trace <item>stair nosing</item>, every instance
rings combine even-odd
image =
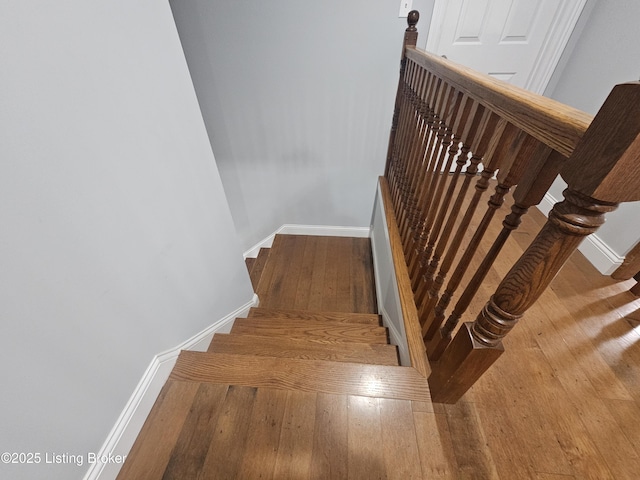
[[[233,385],[336,394],[343,394],[382,398],[393,398],[406,400],[431,401],[427,380],[411,367],[376,365],[332,361],[266,357],[191,351],[182,351],[169,378],[175,380],[228,384]]]

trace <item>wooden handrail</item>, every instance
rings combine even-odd
[[[431,369],[429,380],[434,401],[450,403],[457,401],[503,352],[502,339],[538,298],[584,237],[594,232],[604,221],[604,215],[622,202],[640,200],[640,82],[617,85],[595,118],[558,102],[527,91],[415,48],[417,15],[411,15],[405,38],[385,176],[390,188],[381,180],[393,246],[393,255],[407,334],[416,357],[423,357],[424,342]],[[568,184],[563,201],[555,205],[544,228],[506,275],[475,321],[458,326],[508,239],[530,207],[538,204],[559,173]],[[492,244],[483,246],[494,219],[512,186],[514,202]],[[495,172],[498,178],[481,221],[472,227],[472,220]],[[474,176],[478,179],[472,197],[469,183]],[[450,301],[457,296],[454,309],[449,313]],[[478,178],[478,165],[484,169]],[[463,173],[467,179],[457,182]],[[475,262],[474,273],[468,267]]]
[[[549,98],[544,97],[475,71],[469,68],[414,47],[406,47],[406,57],[458,89],[525,132],[559,152],[568,157],[571,153],[591,122],[593,116]]]

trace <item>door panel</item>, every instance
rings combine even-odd
[[[446,56],[452,60],[511,83],[540,93],[544,89],[586,0],[436,0],[427,46],[427,50]],[[547,78],[539,78],[542,69]]]
[[[453,40],[453,44],[482,44],[481,38],[486,18],[487,8],[489,4],[489,0],[472,1],[468,0],[464,0],[460,7],[460,11],[458,15],[455,33]]]

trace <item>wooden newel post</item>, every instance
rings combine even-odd
[[[605,213],[614,210],[620,202],[640,200],[640,82],[633,82],[615,87],[560,172],[568,187],[563,193],[565,199],[554,206],[544,227],[499,285],[496,291],[474,322],[464,324],[433,368],[429,381],[434,402],[455,403],[504,351],[502,340],[527,310],[540,296],[581,241],[603,224]]]
[[[419,13],[417,10],[413,10],[408,13],[407,20],[408,27],[405,31],[405,34],[403,43],[402,58],[404,59],[406,50],[406,46],[415,47],[417,43],[418,32],[416,26],[419,20]]]
[[[400,110],[401,98],[401,93],[403,89],[406,60],[405,55],[407,47],[415,47],[417,43],[418,32],[416,26],[419,19],[419,11],[413,10],[409,12],[407,19],[408,26],[405,32],[402,49],[400,71],[400,75],[391,129],[386,163],[384,176],[388,178],[393,155],[395,138],[397,129]]]

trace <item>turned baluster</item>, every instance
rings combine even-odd
[[[469,112],[463,108],[467,99],[462,92],[451,89],[451,107],[446,109],[441,124],[444,128],[443,131],[444,137],[439,154],[439,161],[433,173],[432,182],[433,190],[428,208],[428,214],[424,223],[423,240],[416,249],[409,265],[409,272],[414,280],[418,277],[418,270],[425,260],[425,256],[430,256],[429,246],[437,236],[441,227],[439,223],[440,215],[436,215],[442,208],[446,209],[447,197],[442,195],[453,163],[460,153],[459,136],[455,135],[455,127],[450,126],[459,121],[459,117]],[[414,281],[414,289],[418,284]]]
[[[439,120],[434,137],[435,141],[431,153],[433,159],[428,170],[428,182],[425,178],[423,194],[419,204],[420,220],[413,234],[412,243],[408,245],[407,256],[407,264],[412,264],[425,246],[433,222],[434,212],[438,203],[437,192],[440,178],[448,153],[448,149],[452,142],[452,133],[445,121],[446,112],[454,105],[457,96],[455,89],[447,84],[443,89],[443,95],[438,98],[438,102],[434,108]],[[441,116],[438,112],[442,112]]]
[[[419,269],[413,273],[413,287],[416,293],[423,279],[433,276],[453,228],[470,182],[470,177],[466,175],[467,181],[462,186],[451,210],[449,208],[462,171],[468,160],[468,155],[471,149],[467,140],[470,134],[474,136],[479,127],[485,110],[466,96],[462,102],[463,108],[460,114],[455,116],[453,127],[454,136],[452,145],[449,152],[450,159],[456,158],[456,169],[452,175],[446,175],[450,167],[446,167],[441,179],[443,188],[447,178],[450,182],[445,194],[436,220],[429,237],[429,241],[422,253],[419,262]],[[470,163],[470,172],[475,176],[479,159]],[[443,231],[443,225],[447,214],[449,215]],[[438,241],[438,245],[436,249],[436,241]]]
[[[465,171],[464,179],[452,208],[441,236],[426,269],[422,270],[419,278],[421,282],[416,292],[416,296],[421,295],[432,289],[435,276],[441,258],[445,251],[454,227],[459,215],[465,198],[472,180],[477,174],[481,158],[476,149],[471,154],[468,167]],[[472,120],[465,124],[461,137],[463,144],[461,148],[461,154],[457,161],[457,169],[451,181],[450,190],[455,188],[462,169],[467,162],[468,153],[472,150],[472,143],[477,135],[481,130],[482,125],[487,123],[489,112],[480,104],[471,101],[467,103],[471,108],[469,115]],[[454,244],[457,238],[460,243],[462,238],[454,237]],[[452,246],[457,251],[459,243]]]
[[[509,190],[510,186],[499,183],[496,187],[494,195],[489,198],[487,210],[452,275],[442,296],[438,299],[432,290],[428,292],[427,301],[422,300],[419,312],[423,329],[423,334],[426,340],[431,339],[436,330],[444,319],[446,309],[453,295],[457,289],[484,235],[492,220],[495,213],[502,205],[506,194]],[[499,137],[492,137],[493,155],[496,160],[495,165],[501,170],[505,169],[513,159],[513,153],[512,146],[519,143],[521,132],[512,125],[507,123]],[[487,169],[482,175],[477,187],[477,192],[480,193],[487,188],[489,179],[493,176],[493,171]],[[466,228],[466,224],[460,226]]]
[[[416,97],[416,108],[417,122],[419,125],[419,140],[411,145],[410,155],[415,158],[414,167],[411,173],[411,177],[414,187],[414,209],[409,222],[398,222],[401,228],[401,232],[406,232],[406,228],[413,228],[417,219],[417,204],[422,186],[421,181],[424,171],[427,167],[429,159],[426,154],[428,147],[432,141],[432,132],[436,119],[434,115],[432,106],[433,99],[439,90],[441,83],[438,78],[417,66],[423,74],[425,78]]]
[[[437,112],[443,109],[444,105],[448,104],[452,95],[452,89],[438,78],[428,101],[432,106],[431,111],[429,139],[425,146],[424,153],[425,158],[423,171],[419,179],[420,183],[418,201],[416,210],[417,214],[406,233],[404,247],[405,255],[407,259],[411,258],[418,247],[423,232],[426,219],[426,206],[431,196],[433,172],[440,157],[438,153],[444,137],[444,127],[441,119]]]
[[[401,105],[398,131],[396,134],[396,138],[398,145],[393,154],[397,157],[397,166],[394,172],[397,178],[397,190],[394,196],[394,203],[397,218],[403,218],[407,213],[411,195],[411,184],[410,171],[412,167],[411,162],[410,151],[419,140],[419,132],[416,131],[417,113],[415,109],[416,99],[416,94],[414,90],[416,78],[420,76],[421,71],[411,62],[405,70],[405,83],[403,93],[404,100]]]
[[[441,200],[446,178],[454,159],[459,151],[458,143],[453,136],[453,131],[448,125],[447,119],[442,119],[441,124],[440,141],[438,156],[429,186],[430,194],[426,200],[427,208],[423,212],[423,220],[419,240],[407,261],[414,291],[417,286],[421,261],[424,262],[425,252],[428,248],[429,240],[433,237],[436,226],[434,222]],[[453,104],[453,115],[456,115],[461,103],[464,98],[463,94],[451,89],[450,100]]]
[[[496,192],[489,201],[489,207],[479,227],[476,231],[472,242],[475,246],[473,252],[469,252],[468,260],[470,261],[480,241],[483,237],[496,211],[503,204],[505,196],[513,185],[519,183],[528,167],[533,163],[544,162],[550,153],[550,148],[539,144],[537,140],[520,131],[511,145],[510,150],[507,157],[511,164],[502,167],[499,171]],[[522,217],[528,210],[529,206],[516,203],[503,223],[503,229],[494,242],[491,248],[487,253],[457,302],[454,309],[445,326],[443,334],[449,333],[457,324],[461,315],[465,312],[511,232],[519,226]],[[434,319],[425,333],[425,339],[430,341],[428,350],[430,354],[438,356],[444,343],[439,338],[432,340],[444,318],[445,308],[439,303],[434,309]],[[435,293],[430,290],[427,308],[432,308],[436,301]],[[468,263],[459,264],[466,269]]]
[[[419,216],[418,207],[418,200],[420,189],[419,179],[424,166],[424,153],[425,145],[428,141],[430,133],[430,129],[429,124],[433,122],[431,111],[428,104],[423,98],[425,94],[429,89],[434,80],[426,71],[420,69],[419,75],[420,79],[417,92],[414,99],[415,103],[414,108],[415,116],[412,120],[412,124],[406,128],[416,128],[416,135],[409,147],[406,153],[410,166],[411,166],[407,174],[410,184],[410,195],[409,202],[406,206],[405,215],[399,219],[400,226],[407,225],[416,225]]]
[[[522,217],[531,206],[539,204],[558,174],[561,165],[565,160],[562,155],[543,144],[540,144],[529,165],[525,178],[518,182],[518,186],[514,192],[514,203],[509,214],[505,217],[502,230],[496,238],[465,290],[456,304],[454,310],[444,324],[436,333],[427,345],[428,356],[432,360],[437,361],[450,341],[452,334],[462,315],[468,307],[512,231],[518,228]]]
[[[407,207],[410,201],[411,179],[410,171],[412,167],[410,153],[420,141],[420,132],[417,126],[419,120],[419,113],[416,109],[420,85],[428,73],[414,63],[414,62],[403,60],[399,89],[402,98],[399,103],[399,108],[394,135],[395,144],[392,152],[393,168],[389,170],[392,178],[388,179],[392,182],[391,187],[394,208],[397,218],[404,220],[408,214]]]
[[[418,118],[411,121],[419,124],[420,128],[418,141],[411,143],[409,152],[416,158],[415,169],[412,173],[412,179],[416,186],[415,194],[416,202],[420,195],[421,186],[420,181],[421,173],[425,167],[425,150],[430,139],[431,129],[434,122],[432,110],[429,101],[429,95],[439,88],[439,81],[432,75],[425,72],[426,76],[426,81],[421,88],[419,101],[420,105],[416,114]],[[399,220],[399,230],[402,238],[405,242],[410,232],[418,222],[418,216],[417,208],[414,206],[413,210],[407,213],[404,217]],[[404,127],[409,129],[413,127],[413,123]]]
[[[403,58],[401,64],[401,68],[397,94],[392,123],[391,134],[393,143],[389,143],[385,172],[389,185],[394,200],[398,198],[400,160],[400,149],[402,145],[403,138],[401,138],[405,133],[401,127],[402,121],[406,113],[408,107],[407,90],[408,90],[407,81],[408,71],[407,64],[414,64]]]
[[[480,179],[476,184],[474,195],[468,205],[463,218],[448,249],[438,275],[432,280],[423,275],[422,282],[416,292],[416,303],[418,307],[422,306],[427,292],[436,287],[436,294],[438,294],[446,276],[462,243],[465,234],[478,205],[481,197],[488,187],[489,181],[497,167],[497,157],[489,153],[486,158],[485,167]],[[470,137],[471,148],[473,152],[469,167],[465,173],[465,177],[458,201],[462,202],[471,182],[475,178],[478,171],[478,167],[493,138],[501,136],[507,123],[501,120],[498,116],[486,110],[482,119],[482,123],[476,137]],[[433,288],[433,282],[438,286]]]
[[[428,183],[426,180],[429,176],[432,168],[434,159],[433,154],[434,149],[438,141],[438,134],[440,126],[440,120],[436,112],[446,90],[446,84],[439,78],[434,75],[430,74],[431,80],[424,95],[424,103],[427,111],[425,124],[425,132],[423,141],[420,146],[418,154],[422,161],[420,168],[416,173],[415,177],[417,186],[416,197],[416,208],[412,223],[408,226],[411,230],[406,232],[408,238],[410,233],[416,230],[421,219],[420,204],[423,200]]]
[[[396,147],[395,139],[398,123],[397,125],[400,108],[400,104],[402,96],[404,72],[406,63],[406,51],[407,47],[415,47],[417,43],[417,38],[418,34],[416,26],[419,19],[419,13],[413,9],[408,15],[407,20],[408,26],[405,31],[401,55],[400,78],[396,97],[396,101],[391,129],[387,156],[387,160],[385,168],[385,177],[389,178],[389,171],[392,161],[392,152],[395,145]]]
[[[568,186],[564,193],[564,200],[554,206],[544,227],[498,286],[496,291],[474,322],[463,324],[439,360],[434,363],[429,380],[433,401],[451,403],[458,400],[503,352],[502,340],[528,309],[540,296],[565,262],[585,237],[594,232],[604,221],[604,214],[615,209],[619,202],[640,200],[640,82],[635,82],[615,87],[569,158],[561,169],[561,174]]]
[[[411,127],[411,120],[415,112],[410,112],[408,105],[405,111],[404,123],[401,127],[397,120],[392,128],[390,143],[399,144],[400,148],[396,146],[396,151],[402,149],[402,153],[398,153],[404,160],[407,146],[414,148],[414,142],[405,137],[414,129],[406,127]],[[407,47],[415,47],[417,39],[417,32],[416,25],[420,16],[417,11],[411,11],[407,17],[408,27],[406,30],[403,45],[401,65],[401,83],[397,91],[400,95],[402,85],[403,74],[406,67],[406,51]],[[409,212],[406,211],[407,204],[401,203],[400,199],[408,200],[399,196],[397,191],[392,190],[392,194],[394,199],[393,203],[397,217],[400,221],[405,222]],[[406,196],[407,191],[406,182],[411,181],[411,177],[405,173],[403,186],[406,188],[403,192]],[[398,130],[406,136],[401,140],[396,138]],[[385,169],[385,176],[389,174],[389,169]],[[407,82],[404,81],[404,86],[406,90]],[[398,106],[398,101],[396,101],[396,109]],[[418,72],[418,67],[413,69]],[[398,118],[394,114],[394,119]]]
[[[418,74],[418,70],[415,64],[410,62],[405,66],[404,73],[402,95],[397,130],[395,137],[396,145],[393,150],[392,155],[393,160],[392,179],[394,183],[393,198],[397,216],[401,216],[408,200],[408,196],[407,150],[414,142],[414,132],[411,127],[415,114],[413,106],[414,102],[413,98],[415,94],[412,89],[412,83],[416,74]]]

